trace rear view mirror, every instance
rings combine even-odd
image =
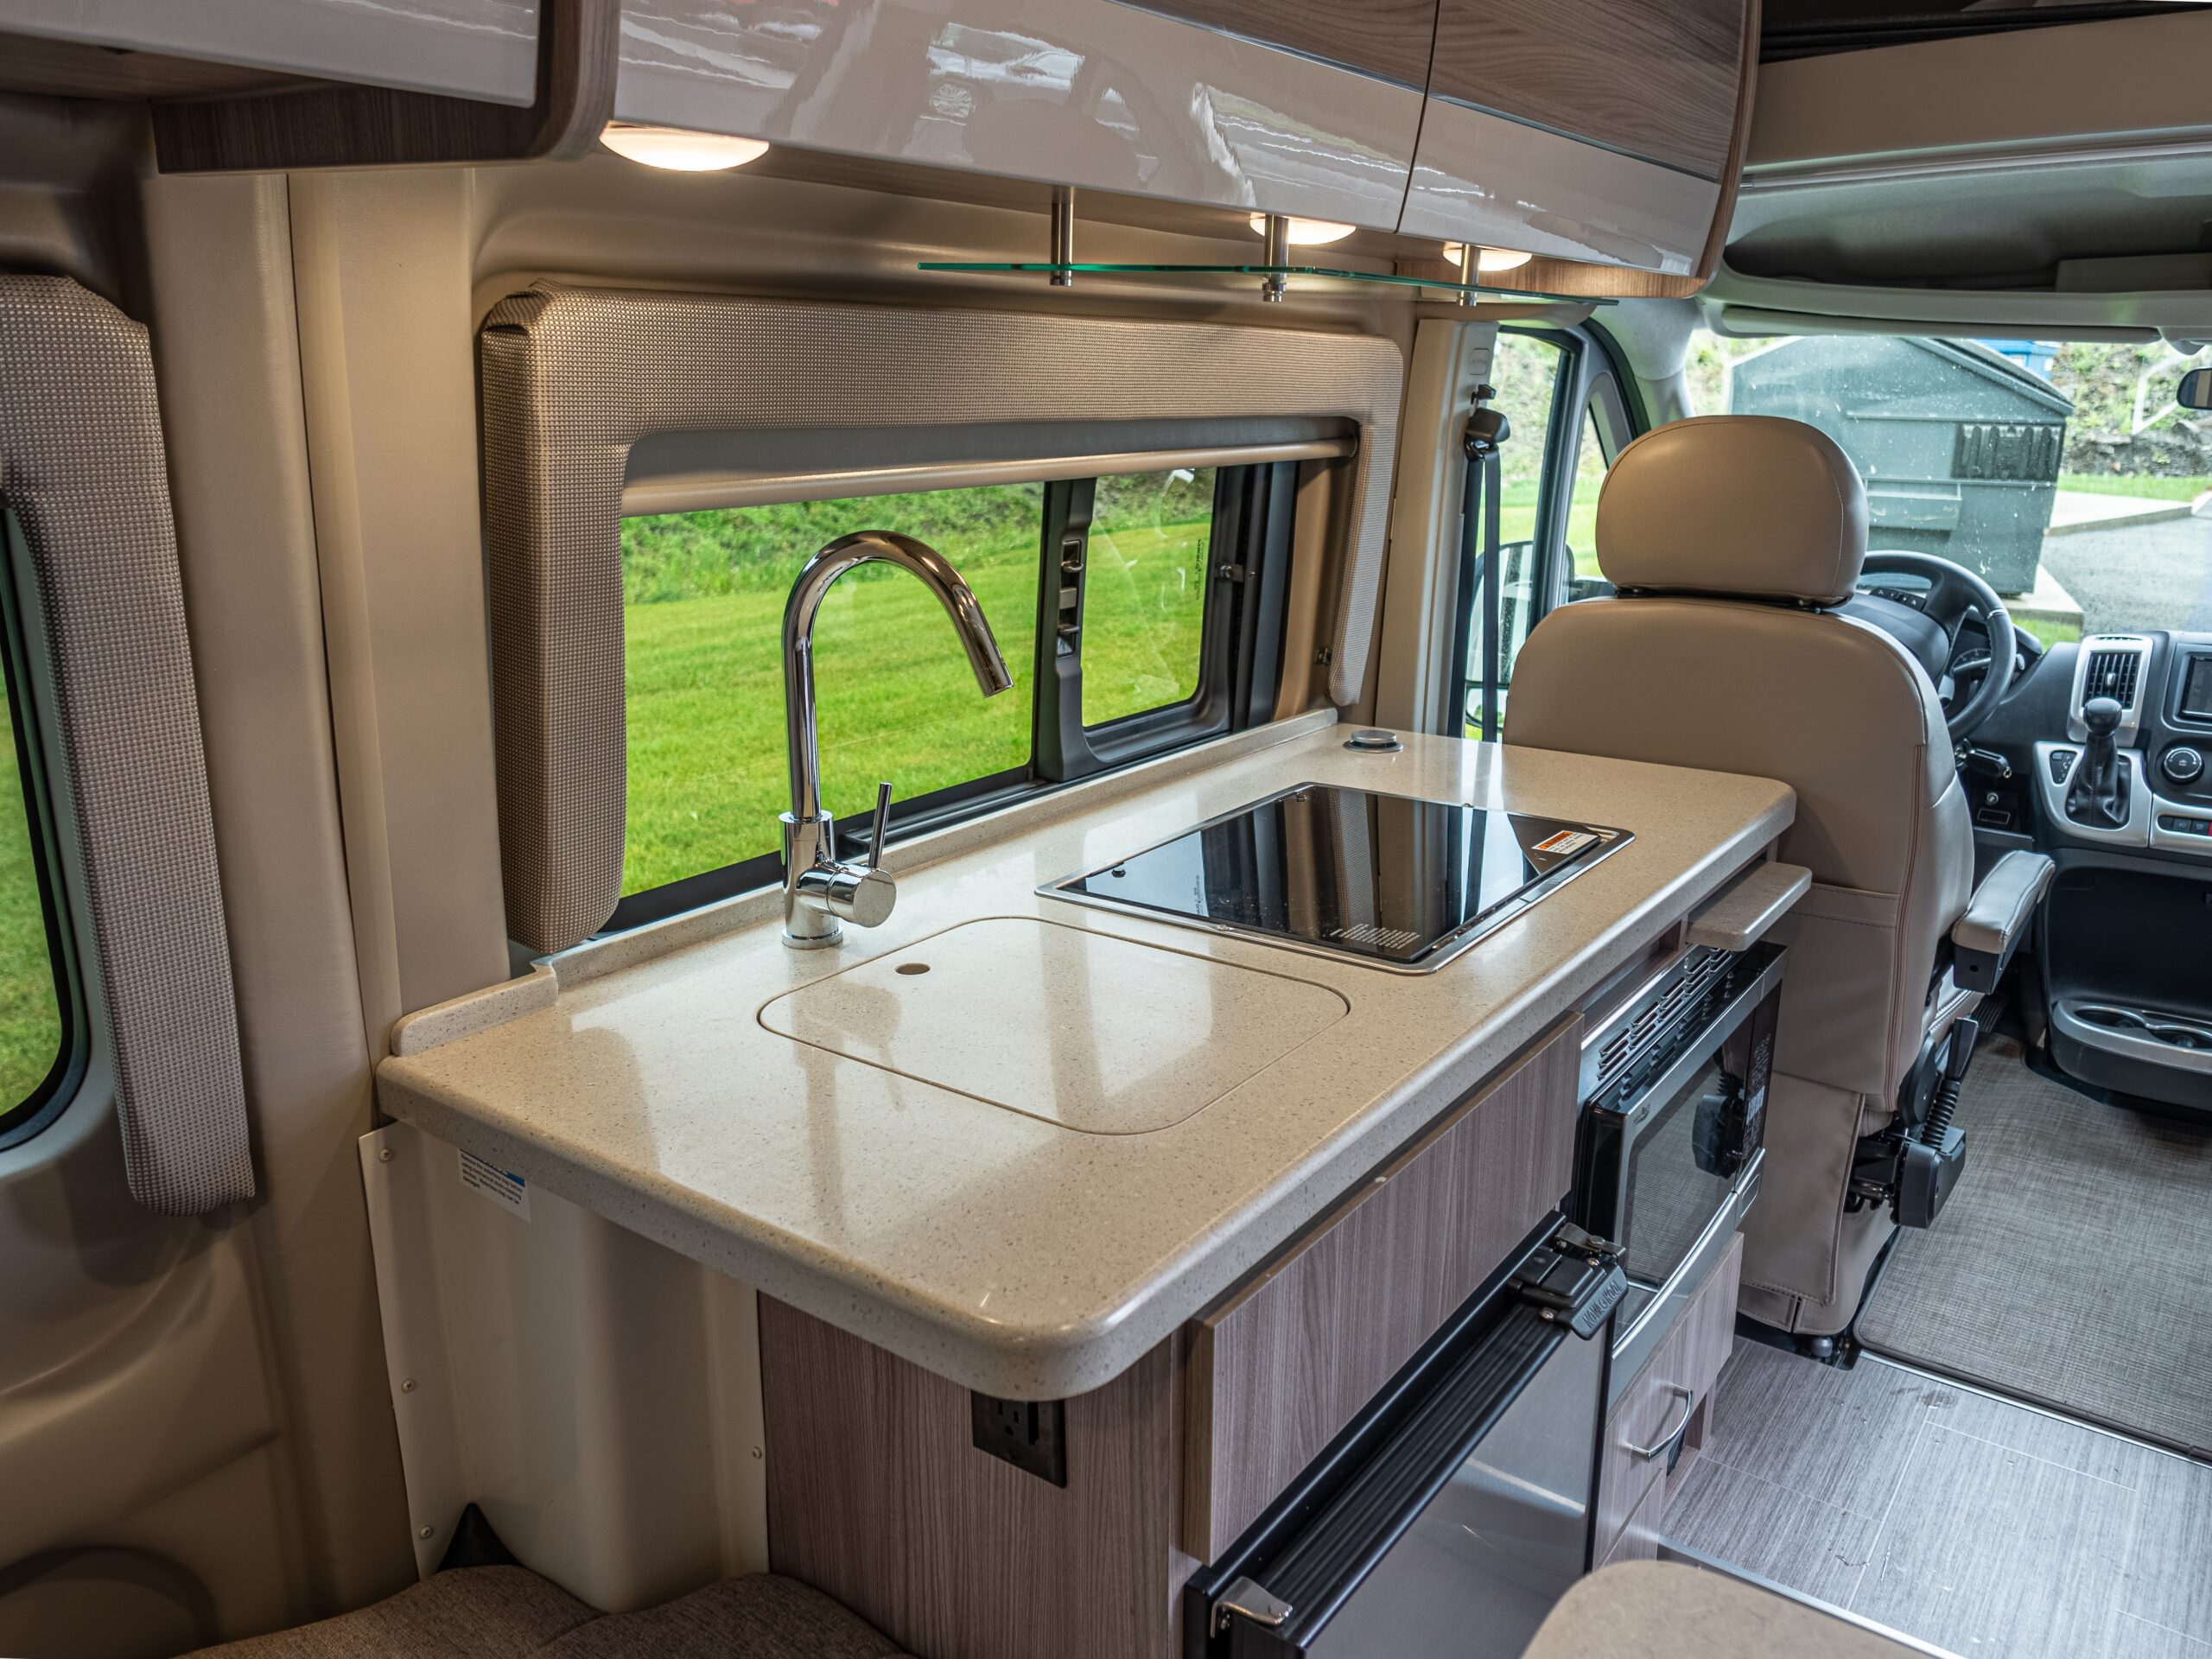
[[[2188,372],[2180,379],[2176,395],[2176,402],[2182,407],[2195,410],[2212,410],[2212,368],[2197,368]]]

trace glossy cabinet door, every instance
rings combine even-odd
[[[1756,5],[1741,0],[1442,0],[1429,83],[1429,103],[1402,230],[1680,276],[1697,270],[1716,216],[1732,201],[1739,121],[1756,49]]]
[[[1335,56],[1403,68],[1421,59],[1435,0],[1381,0],[1391,28],[1379,58],[1316,0],[1301,0],[1298,50],[1262,43],[1248,31],[1286,32],[1239,0],[1171,0],[1175,16],[1109,0],[625,0],[618,117],[737,134],[831,151],[1213,205],[1264,209],[1389,230],[1397,225],[1424,105],[1421,86],[1319,55],[1309,35],[1320,29]]]
[[[535,95],[539,11],[536,0],[7,0],[4,26],[10,33],[513,105],[530,105]]]

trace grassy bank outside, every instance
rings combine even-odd
[[[628,810],[623,892],[632,893],[777,849],[779,814],[788,808],[780,628],[785,596],[804,560],[821,543],[858,526],[919,535],[947,556],[976,593],[1015,682],[1010,692],[984,699],[942,607],[916,579],[887,566],[861,566],[831,588],[814,631],[817,714],[825,804],[840,817],[866,812],[882,779],[903,798],[1024,766],[1030,757],[1042,493],[1035,486],[1011,486],[628,520],[624,528]],[[1103,487],[1090,543],[1084,645],[1084,712],[1092,722],[1180,700],[1194,687],[1204,605],[1207,519],[1157,524],[1160,490],[1135,501]],[[1184,512],[1211,499],[1211,476],[1167,491],[1164,505]]]
[[[0,765],[0,1112],[27,1099],[44,1080],[60,1047],[61,1027],[36,867],[18,769],[12,751]],[[0,734],[8,726],[4,689],[0,689]]]
[[[2190,501],[2212,490],[2212,475],[2174,476],[2092,474],[2061,474],[2056,486],[2060,491],[2176,501]]]

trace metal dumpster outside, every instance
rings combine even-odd
[[[1867,486],[1871,550],[1933,552],[1980,573],[2002,594],[2025,594],[2035,586],[2042,541],[2050,524],[2070,402],[2034,373],[1985,346],[1967,341],[1830,334],[1789,339],[1735,361],[1730,377],[1732,412],[1790,416],[1816,426],[1835,440],[1855,461]]]

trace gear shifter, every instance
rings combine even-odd
[[[2065,800],[2066,815],[2072,822],[2093,828],[2116,829],[2126,826],[2129,812],[2131,778],[2120,760],[2114,735],[2124,713],[2120,703],[2110,697],[2094,697],[2084,703],[2081,716],[2088,734],[2085,748],[2073,768]]]

